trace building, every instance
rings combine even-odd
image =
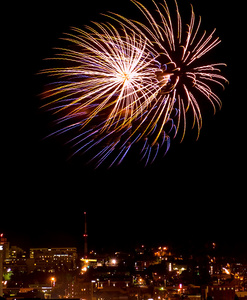
[[[132,282],[132,276],[124,278],[117,278],[115,277],[111,279],[98,279],[87,281],[85,281],[81,278],[77,278],[76,281],[68,285],[67,293],[66,297],[71,298],[78,298],[88,300],[92,300],[113,299],[117,300],[141,299],[151,299],[155,294],[154,300],[161,300],[163,299],[158,297],[161,295],[161,291],[154,293],[154,289],[150,287],[146,286],[134,286]],[[165,293],[162,291],[162,295]]]
[[[4,271],[5,273],[9,271],[8,270],[12,271],[16,269],[19,271],[24,273],[24,272],[28,271],[27,266],[27,255],[26,251],[25,251],[19,247],[15,246],[11,246],[9,249],[8,258],[7,257],[4,261]]]
[[[4,236],[2,232],[0,235],[0,297],[4,296],[3,295],[3,288],[2,284],[3,272],[3,263],[5,259],[9,257],[9,244],[7,240]]]
[[[229,285],[216,285],[212,286],[206,286],[206,287],[202,292],[202,299],[205,300],[211,297],[211,299],[218,300],[234,300],[235,298],[235,289],[233,286]]]
[[[1,233],[0,236],[0,245],[2,245],[2,250],[3,260],[4,260],[9,257],[9,241],[8,243],[7,238],[5,238],[3,233]]]
[[[38,270],[39,271],[51,271],[60,270],[58,271],[66,270],[71,271],[76,269],[77,267],[77,248],[71,247],[65,247],[61,248],[31,248],[30,251],[30,259],[29,264],[32,264],[34,269]]]

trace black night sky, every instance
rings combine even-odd
[[[136,19],[141,15],[129,0],[108,1],[53,1],[37,1],[31,3],[9,3],[6,8],[7,20],[3,30],[4,34],[2,62],[6,68],[2,90],[8,92],[1,98],[6,108],[2,108],[3,124],[2,148],[4,152],[2,156],[3,173],[0,230],[5,233],[10,242],[22,246],[74,246],[81,247],[83,231],[83,212],[88,211],[89,248],[101,248],[114,246],[127,248],[139,243],[159,244],[172,243],[189,243],[195,245],[212,241],[220,242],[221,247],[237,254],[247,250],[245,192],[246,179],[245,175],[246,161],[244,146],[246,131],[244,121],[245,84],[241,76],[241,59],[243,55],[241,13],[243,9],[233,2],[220,0],[178,1],[183,17],[183,7],[189,8],[189,2],[193,4],[196,15],[202,15],[202,27],[210,31],[215,27],[222,42],[211,54],[220,62],[226,62],[228,66],[223,73],[231,82],[220,95],[224,106],[214,117],[211,111],[203,113],[203,127],[198,142],[188,133],[183,144],[173,141],[170,149],[164,159],[146,168],[130,161],[122,164],[119,168],[94,170],[85,167],[79,157],[67,161],[68,150],[56,140],[51,139],[43,140],[49,131],[48,117],[39,108],[41,104],[38,95],[42,90],[45,78],[36,74],[45,66],[43,59],[52,55],[60,37],[72,26],[82,27],[92,20],[104,20],[100,14],[111,10]],[[148,7],[153,8],[151,1],[144,0]]]

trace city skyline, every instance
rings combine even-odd
[[[247,298],[247,262],[246,257],[240,259],[232,256],[223,256],[218,251],[218,245],[214,242],[204,246],[200,251],[192,249],[188,252],[184,247],[176,248],[166,244],[153,247],[146,246],[142,244],[138,245],[134,248],[124,251],[99,252],[91,251],[85,254],[78,252],[77,248],[68,246],[67,247],[31,248],[25,251],[17,246],[11,245],[6,237],[0,234],[0,272],[4,279],[0,288],[0,293],[9,299],[14,299],[15,297],[26,298],[57,299],[80,298],[88,300],[111,299],[109,298],[132,300],[136,299],[143,300],[151,299],[158,300],[176,299],[179,297],[183,299],[198,299],[209,300],[211,295],[216,300],[222,299],[235,300],[235,295]]]

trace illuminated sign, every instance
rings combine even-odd
[[[0,245],[0,250],[3,250],[3,245]]]

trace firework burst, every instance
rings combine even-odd
[[[158,6],[153,0],[157,13],[156,19],[140,2],[133,0],[134,4],[138,7],[147,19],[147,25],[134,21],[129,20],[120,15],[112,14],[109,17],[117,21],[118,29],[109,23],[103,24],[94,22],[94,27],[87,27],[85,31],[73,27],[73,33],[67,34],[64,40],[70,43],[70,47],[59,49],[59,53],[54,59],[63,63],[63,67],[48,69],[41,72],[58,78],[42,96],[52,100],[44,106],[56,114],[59,127],[52,135],[69,133],[70,138],[66,142],[73,147],[73,155],[77,153],[90,153],[89,161],[94,162],[97,167],[107,160],[110,166],[121,163],[134,144],[138,145],[141,159],[146,163],[153,162],[158,155],[164,155],[169,148],[171,136],[175,137],[182,127],[181,142],[185,136],[187,112],[192,110],[192,127],[197,127],[197,136],[199,136],[202,123],[200,107],[197,100],[198,94],[202,94],[212,105],[215,111],[217,106],[221,106],[220,100],[210,87],[211,84],[223,85],[226,80],[220,73],[221,63],[202,65],[201,58],[219,43],[219,39],[213,37],[215,29],[212,33],[199,35],[201,22],[200,17],[196,25],[194,12],[192,8],[190,21],[189,25],[183,25],[176,1],[176,21],[173,22],[166,2]]]
[[[60,53],[54,59],[73,66],[43,70],[43,73],[60,78],[43,94],[43,98],[55,98],[45,105],[58,116],[57,123],[62,127],[51,135],[72,132],[76,135],[66,143],[73,143],[74,153],[82,152],[89,152],[94,153],[91,160],[97,161],[96,166],[100,165],[112,152],[116,152],[113,162],[121,162],[133,143],[142,138],[149,126],[143,129],[143,125],[150,114],[153,105],[157,102],[156,97],[159,90],[159,82],[156,77],[156,72],[159,68],[156,59],[158,55],[148,44],[148,40],[133,32],[127,33],[126,29],[122,27],[121,32],[111,25],[94,23],[96,28],[87,27],[87,32],[73,27],[74,34],[67,35],[64,39],[72,45],[71,49],[59,49]],[[168,107],[165,104],[163,110]]]
[[[221,101],[214,91],[212,90],[211,85],[219,85],[223,87],[227,80],[221,73],[221,66],[227,66],[223,63],[204,64],[203,57],[221,42],[218,37],[214,37],[215,29],[209,34],[205,31],[201,33],[201,17],[196,21],[195,13],[191,4],[191,14],[189,24],[183,23],[176,0],[174,0],[176,11],[176,16],[173,20],[168,6],[165,0],[163,3],[157,4],[153,1],[156,11],[156,16],[152,15],[148,9],[142,4],[135,0],[132,1],[144,15],[147,21],[147,25],[127,19],[117,14],[112,14],[110,17],[118,19],[120,23],[134,30],[149,39],[150,43],[159,55],[157,59],[160,67],[156,74],[160,87],[159,95],[163,95],[164,99],[173,92],[176,103],[173,109],[177,109],[176,128],[175,137],[181,127],[181,141],[184,139],[186,128],[187,111],[192,111],[193,117],[192,128],[197,127],[197,139],[199,136],[202,125],[202,117],[199,103],[203,97],[210,102],[215,113],[217,107],[221,109]]]

